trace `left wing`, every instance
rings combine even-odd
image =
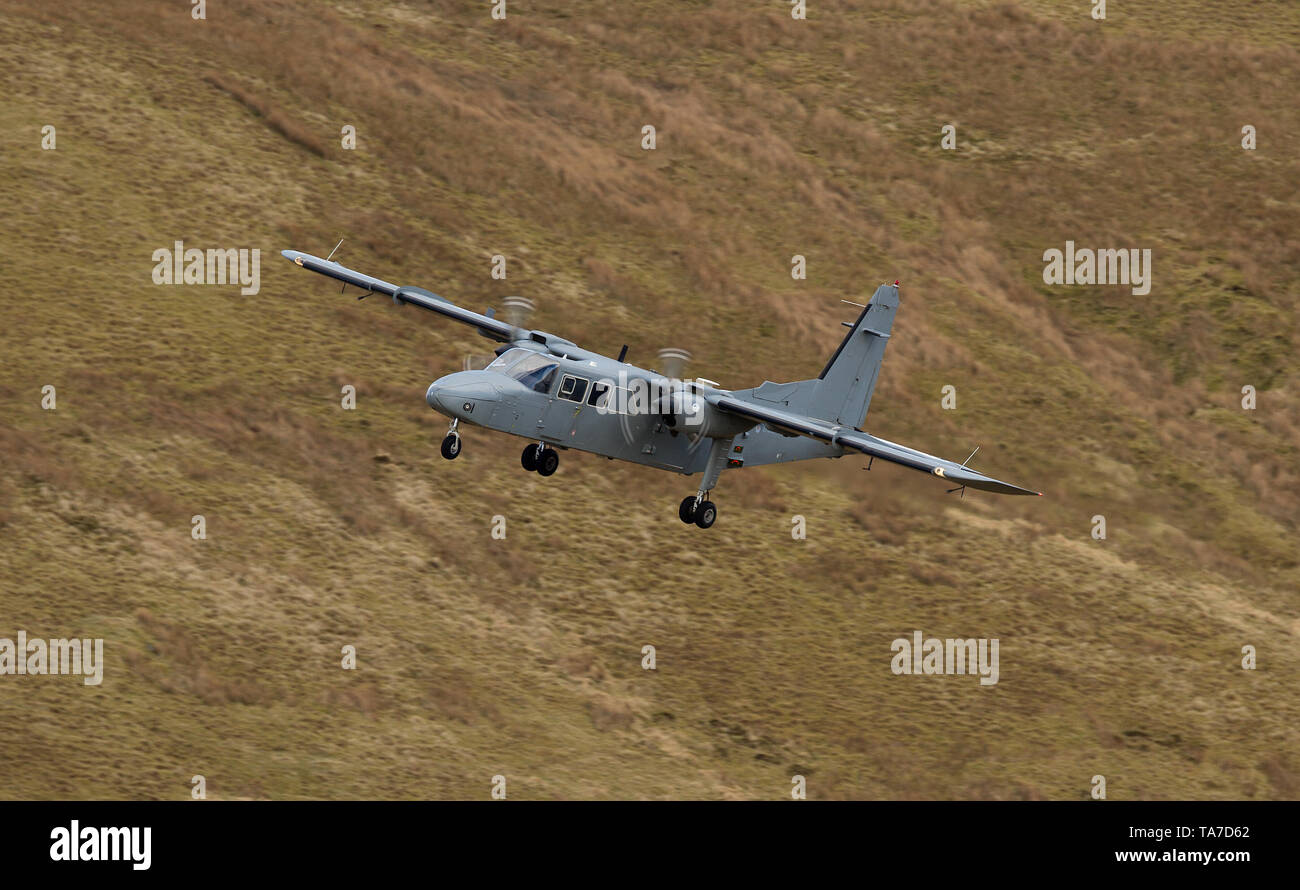
[[[847,430],[826,421],[772,408],[719,392],[705,394],[705,399],[722,411],[763,423],[780,431],[806,436],[928,473],[959,485],[1004,494],[1041,496],[1041,492],[1026,489],[986,476],[959,464],[852,429]]]
[[[491,339],[506,342],[528,338],[532,332],[516,328],[503,321],[459,307],[445,298],[423,289],[412,287],[401,287],[350,269],[338,263],[294,250],[283,250],[282,256],[298,265],[366,291],[390,296],[396,304],[408,303],[477,328],[479,332]]]

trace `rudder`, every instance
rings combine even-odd
[[[868,411],[899,302],[898,285],[880,285],[819,376],[806,409],[808,414],[852,428],[860,428]]]

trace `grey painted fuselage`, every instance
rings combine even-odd
[[[705,470],[711,441],[700,429],[680,422],[672,426],[661,413],[620,409],[615,391],[595,403],[592,389],[601,385],[632,386],[634,380],[663,381],[667,379],[654,372],[576,348],[559,356],[541,348],[518,344],[503,352],[494,365],[520,350],[540,357],[546,364],[555,366],[538,389],[509,375],[510,368],[461,371],[446,376],[429,385],[425,400],[433,410],[460,421],[561,448],[582,451],[690,475]],[[731,438],[726,468],[731,468],[843,455],[845,449],[807,438],[774,432],[759,424],[740,423],[745,428]]]

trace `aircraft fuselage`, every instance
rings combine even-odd
[[[638,404],[625,393],[639,382],[663,381],[662,375],[601,357],[573,359],[513,346],[485,369],[456,372],[438,379],[427,388],[425,402],[436,411],[456,420],[560,448],[577,450],[690,475],[705,470],[712,438],[729,439],[726,468],[842,455],[843,449],[806,439],[778,434],[760,425],[731,421],[732,428],[704,429]]]

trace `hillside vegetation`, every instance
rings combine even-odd
[[[493,775],[507,776],[509,798],[788,798],[793,774],[807,776],[809,798],[1086,798],[1097,774],[1112,798],[1300,798],[1300,373],[1295,362],[1300,291],[1300,7],[1287,3],[1111,2],[1108,21],[1092,21],[1087,1],[809,0],[805,22],[780,1],[510,2],[506,21],[493,21],[488,2],[220,0],[195,22],[186,2],[0,0],[3,321],[0,338],[0,636],[103,637],[106,663],[101,687],[70,677],[0,677],[0,796],[28,798],[183,798],[202,774],[211,798],[487,798]],[[423,405],[424,387],[491,344],[458,325],[349,292],[280,259],[283,247],[326,255],[341,236],[347,265],[481,309],[518,293],[538,302],[534,326],[650,366],[660,346],[693,351],[692,372],[734,388],[816,375],[855,309],[883,281],[901,280],[901,304],[867,430],[959,461],[1046,493],[1041,499],[948,494],[935,478],[854,458],[724,473],[713,530],[682,526],[675,509],[694,479],[567,452],[551,479],[521,471],[520,440],[469,429],[456,462],[437,455],[446,422]],[[892,675],[890,642],[913,634],[1000,639],[1000,680]],[[175,243],[262,250],[261,290],[153,284],[153,251]],[[1152,250],[1153,288],[1044,285],[1043,252],[1066,244]],[[342,646],[356,646],[357,671],[340,669]],[[489,277],[494,254],[508,258],[507,280]],[[793,255],[807,257],[808,280],[790,277]],[[1242,670],[1242,646],[1258,650],[1258,670]],[[944,125],[956,126],[957,149],[939,147]],[[357,410],[340,408],[345,385],[357,387]],[[792,516],[806,518],[807,540],[791,539]],[[657,670],[641,669],[644,645],[656,646]],[[193,515],[206,517],[207,540],[191,538]],[[357,150],[340,146],[343,126],[356,126]],[[40,150],[45,125],[56,127],[57,149]],[[657,148],[642,150],[642,126],[656,127]]]

